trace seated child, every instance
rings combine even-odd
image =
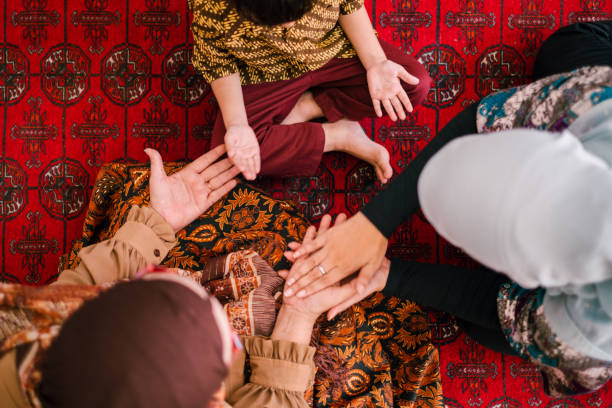
[[[372,165],[379,180],[384,183],[392,176],[392,171],[387,150],[369,138],[357,121],[365,118],[383,115],[383,108],[393,121],[401,119],[426,97],[431,81],[425,69],[417,60],[384,41],[377,38],[362,0],[189,0],[194,14],[192,29],[195,42],[193,64],[210,84],[221,110],[214,126],[211,143],[212,147],[225,143],[229,157],[247,179],[253,180],[257,174],[280,176],[309,176],[314,174],[325,151],[344,151],[366,161]],[[325,123],[309,122],[316,118],[325,118]]]

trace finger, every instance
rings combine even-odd
[[[394,97],[390,99],[392,105],[400,120],[404,120],[406,118],[406,114],[405,113],[404,108],[397,96]]]
[[[354,285],[355,290],[360,294],[364,294],[368,286],[374,275],[380,266],[380,264],[376,265],[372,263],[369,263],[362,267],[360,272],[356,278],[350,283]]]
[[[248,180],[254,180],[256,177],[256,171],[255,161],[253,157],[249,157],[246,159],[247,165],[247,170],[248,176],[246,176]]]
[[[308,242],[316,237],[317,231],[315,226],[311,225],[307,229],[302,242]],[[295,256],[295,252],[289,251],[285,251],[284,255],[290,261],[295,263],[298,258]],[[291,248],[299,249],[302,244],[296,242],[292,242],[287,245]],[[290,281],[292,282],[295,280],[293,279]]]
[[[321,250],[307,257],[300,257],[296,256],[294,251],[294,256],[296,260],[290,270],[290,275],[287,281],[286,287],[289,288],[312,270],[318,265],[319,265],[321,260],[325,258],[325,254],[323,250]],[[290,296],[297,291],[292,290],[290,293],[286,293],[285,296]]]
[[[315,239],[308,242],[303,242],[301,247],[295,251],[294,255],[297,259],[305,255],[308,255],[318,250],[323,247],[326,241],[325,238],[326,234],[319,234]]]
[[[201,156],[195,160],[188,166],[196,172],[199,173],[203,171],[207,168],[219,158],[226,153],[225,145],[219,145],[214,148]]]
[[[329,228],[331,224],[332,219],[330,215],[329,214],[325,214],[322,218],[319,227],[317,234],[321,234],[327,231]]]
[[[360,301],[363,297],[356,293],[355,293],[354,289],[350,283],[349,284],[345,284],[338,287],[334,288],[334,298],[338,301],[336,305],[329,309],[326,315],[328,320],[332,320],[334,317],[354,304]]]
[[[209,181],[212,178],[218,175],[229,168],[233,166],[233,163],[227,158],[210,165],[202,171],[201,170],[200,174],[205,181]]]
[[[343,277],[340,272],[339,268],[333,268],[331,271],[329,267],[325,267],[323,262],[322,266],[327,272],[323,275],[317,266],[311,270],[292,286],[292,288],[295,292],[295,296],[299,298],[305,298],[326,288],[339,282]]]
[[[347,220],[347,216],[345,213],[341,213],[336,216],[335,224],[334,224],[335,226],[340,225]]]
[[[389,99],[386,99],[382,101],[384,107],[389,116],[392,121],[396,121],[397,119],[397,117],[394,110],[393,111],[393,107]]]
[[[403,80],[405,82],[411,85],[416,85],[420,82],[418,77],[416,77],[410,74],[405,68],[401,67],[401,68],[398,73],[399,78]]]
[[[208,181],[208,185],[211,190],[214,190],[223,185],[240,174],[240,172],[237,167],[233,166],[227,170]]]
[[[256,175],[260,173],[261,167],[261,156],[259,151],[258,151],[254,159],[255,161],[255,173]]]
[[[403,105],[406,109],[407,112],[411,112],[413,111],[413,107],[411,103],[409,98],[404,89],[403,89],[397,95]]]
[[[380,118],[381,117],[383,116],[380,100],[376,99],[373,99],[373,105],[376,116]]]
[[[327,313],[327,319],[332,320],[339,314],[353,305],[357,303],[362,300],[365,296],[358,293],[355,293],[353,288],[352,292],[352,296],[335,306],[330,309]],[[348,286],[352,287],[351,283],[348,283],[343,286]]]
[[[154,149],[148,148],[144,150],[150,160],[151,174],[151,178],[164,178],[166,175],[163,165],[163,161],[158,151]]]
[[[294,253],[290,251],[286,251],[282,254],[284,254],[285,258],[289,260],[290,262],[294,263],[296,259],[293,254]]]
[[[311,225],[311,226],[308,227],[304,236],[303,242],[307,242],[311,241],[316,237],[317,233],[316,227]]]
[[[286,279],[289,274],[289,271],[287,270],[279,270],[278,273],[278,275],[282,277],[284,279]]]
[[[302,289],[315,281],[328,275],[330,273],[322,266],[327,273],[322,274],[321,270],[317,267],[321,264],[311,258],[307,259],[298,259],[294,265],[299,265],[299,267],[296,275],[295,271],[290,271],[290,276],[287,280],[286,287],[288,287],[285,291],[285,296],[293,296],[299,293],[301,297],[305,297],[307,293],[302,293]]]
[[[222,197],[228,193],[237,185],[237,182],[234,178],[223,185],[219,188],[214,190],[209,194],[208,198],[209,204],[211,204],[217,201]]]
[[[384,178],[382,173],[378,167],[376,166],[374,167],[377,178],[378,179],[382,181]]]
[[[294,254],[294,251],[300,248],[302,244],[297,242],[289,242],[288,246],[290,250],[284,252],[284,256],[291,262],[293,263],[297,259]]]
[[[231,162],[239,169],[240,173],[244,174],[246,170],[246,168],[244,160],[241,156],[238,155],[234,152],[228,151],[228,156]]]

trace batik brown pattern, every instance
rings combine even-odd
[[[438,408],[443,406],[438,354],[431,342],[428,318],[416,304],[377,293],[349,309],[332,322],[319,324],[316,328],[317,361],[332,361],[343,375],[333,379],[329,370],[318,370],[314,388],[306,394],[316,407],[409,407]],[[236,268],[230,274],[224,266],[224,255],[246,249],[255,251],[276,270],[290,266],[283,255],[289,241],[301,241],[309,223],[292,203],[274,199],[246,183],[239,183],[237,187],[177,235],[178,242],[163,262],[166,266],[193,271],[209,290],[230,302],[227,310],[236,328],[244,333],[249,333],[248,322],[237,323],[242,317],[255,315],[252,309],[254,303],[261,303],[254,298],[250,302],[245,295],[236,299],[236,295],[268,285],[262,297],[273,298],[277,290],[273,279],[253,278],[250,271],[248,256],[235,263]],[[113,163],[103,166],[95,185],[81,238],[61,260],[60,267],[73,268],[78,262],[78,252],[82,247],[111,237],[124,222],[132,205],[147,205],[149,166],[132,164]],[[180,169],[182,164],[166,164],[166,172],[171,173]],[[222,268],[226,270],[223,279],[219,279]],[[230,289],[228,285],[242,285]]]
[[[380,293],[376,293],[363,301],[353,306],[331,323],[320,327],[319,342],[326,346],[331,346],[343,362],[344,378],[340,384],[335,383],[320,370],[317,374],[314,393],[314,407],[412,407],[435,408],[443,406],[442,392],[439,369],[439,358],[437,349],[431,342],[428,316],[414,303],[384,296]]]
[[[47,350],[58,333],[65,319],[81,306],[83,302],[96,296],[112,285],[88,286],[62,286],[36,287],[14,284],[0,284],[0,355],[13,350],[19,350],[21,355],[18,370],[19,379],[30,405],[34,407],[41,406],[36,394],[35,390],[41,378],[40,364]]]
[[[286,268],[290,265],[283,256],[288,242],[300,240],[309,224],[296,207],[286,202],[274,199],[245,183],[239,183],[236,188],[199,217],[196,221],[177,233],[178,244],[170,251],[162,263],[167,267],[191,270],[202,270],[210,258],[245,249],[253,249],[275,269]],[[149,201],[148,183],[149,175],[148,166],[113,163],[104,166],[101,170],[93,190],[90,203],[84,223],[82,238],[73,245],[71,252],[60,260],[59,270],[75,268],[79,261],[78,252],[83,247],[112,237],[124,222],[132,205],[147,205]],[[166,164],[166,173],[173,173],[182,168],[183,163]]]

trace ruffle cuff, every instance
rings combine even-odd
[[[128,214],[126,222],[117,232],[114,239],[128,243],[133,247],[150,263],[159,263],[164,259],[168,252],[177,242],[173,229],[165,220],[162,216],[153,209],[149,207],[144,207],[132,206]]]
[[[244,349],[249,356],[251,369],[250,383],[272,388],[300,393],[304,393],[312,384],[316,370],[313,359],[315,348],[309,346],[286,341],[268,339],[261,337],[251,337],[243,337]]]

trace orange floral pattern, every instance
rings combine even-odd
[[[431,341],[428,316],[414,303],[376,293],[343,313],[332,322],[319,321],[317,329],[317,358],[341,365],[337,371],[343,373],[341,378],[331,379],[328,370],[318,370],[314,386],[305,397],[316,407],[404,407],[443,408],[438,351]],[[196,271],[203,270],[210,259],[245,249],[253,249],[276,270],[290,266],[282,254],[290,241],[300,241],[310,224],[293,204],[273,198],[245,183],[240,183],[237,187],[186,228],[177,234],[178,242],[163,262],[168,267]],[[83,236],[60,261],[60,269],[74,268],[78,262],[78,253],[81,248],[112,236],[125,220],[132,205],[146,205],[148,201],[148,165],[112,163],[104,166],[99,173],[83,228]],[[181,169],[182,163],[166,164],[166,172],[171,173]],[[240,302],[232,302],[232,308],[239,308]],[[238,310],[233,310],[234,315],[244,314]],[[244,302],[244,308],[250,307],[249,302]],[[253,281],[253,289],[259,285]]]

